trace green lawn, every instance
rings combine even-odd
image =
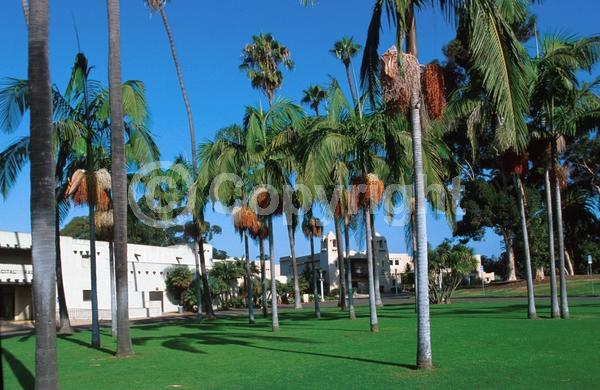
[[[594,274],[594,278],[590,281],[587,277],[579,276],[575,279],[567,280],[568,296],[593,296],[600,297],[600,277]],[[485,297],[526,297],[527,291],[524,281],[518,283],[503,285],[497,285],[485,286]],[[484,291],[479,286],[474,288],[460,289],[456,291],[453,297],[484,297]],[[536,296],[545,297],[550,297],[550,286],[548,278],[542,282],[534,284],[534,292]]]
[[[460,303],[432,307],[432,333],[435,370],[426,372],[414,370],[416,334],[414,307],[410,305],[388,306],[380,310],[380,334],[371,334],[368,330],[367,308],[359,307],[359,320],[350,321],[334,308],[326,309],[322,321],[313,320],[309,308],[299,312],[284,311],[281,316],[281,333],[271,334],[269,321],[260,319],[255,326],[249,326],[243,317],[198,324],[190,320],[167,324],[140,325],[131,328],[136,356],[128,359],[113,358],[115,343],[104,330],[104,350],[94,350],[86,347],[90,335],[86,330],[60,340],[58,346],[61,389],[162,389],[173,388],[196,389],[253,388],[257,389],[310,388],[375,388],[390,389],[403,387],[474,388],[544,388],[548,387],[597,388],[600,384],[600,338],[600,300],[572,302],[572,320],[547,320],[548,305],[539,301],[540,314],[547,318],[533,321],[525,319],[525,305],[521,302],[496,302]],[[35,338],[18,336],[2,340],[5,388],[12,389],[31,386],[32,380]]]

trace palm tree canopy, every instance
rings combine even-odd
[[[328,51],[331,53],[339,59],[340,59],[345,66],[349,66],[352,58],[356,56],[362,47],[361,45],[354,42],[352,37],[344,37],[340,40],[335,42],[333,48]]]
[[[156,12],[161,10],[170,0],[144,0],[144,4],[153,12]]]
[[[466,31],[468,48],[471,55],[472,67],[480,76],[483,90],[493,103],[498,121],[497,136],[501,149],[514,148],[522,151],[527,145],[527,130],[525,119],[528,110],[527,93],[527,66],[528,58],[513,30],[513,25],[528,18],[528,0],[511,0],[499,2],[492,0],[459,0],[451,1],[441,0],[433,3],[438,3],[448,17],[457,16],[457,27]],[[414,11],[432,3],[421,0],[376,0],[369,26],[361,68],[361,81],[375,102],[378,92],[379,56],[378,52],[384,12],[396,29],[396,47],[402,47],[401,40],[409,31],[410,18]]]
[[[86,138],[91,133],[93,137],[93,146],[97,168],[108,168],[110,164],[109,142],[110,134],[110,119],[108,90],[95,80],[88,80],[90,69],[87,59],[82,53],[77,53],[65,93],[61,94],[57,86],[53,86],[53,140],[57,177],[56,184],[60,202],[70,176],[77,169],[83,167],[86,154]],[[127,139],[126,146],[126,155],[128,164],[133,167],[145,162],[157,160],[159,156],[158,148],[147,125],[149,119],[144,86],[141,81],[131,80],[124,82],[122,87],[125,131]],[[6,78],[0,89],[0,124],[3,130],[9,132],[17,128],[29,106],[29,88],[27,80]],[[14,184],[19,174],[29,159],[29,137],[25,136],[10,144],[4,151],[0,152],[0,193],[5,196]],[[85,96],[87,88],[87,106]]]
[[[283,75],[280,69],[280,65],[289,70],[293,69],[294,66],[289,49],[280,43],[269,33],[256,35],[252,36],[252,43],[248,44],[243,48],[242,55],[242,62],[239,66],[240,70],[245,71],[251,82],[253,88],[261,90],[266,94],[267,98],[271,101],[275,91],[282,85]]]
[[[323,89],[320,85],[311,85],[303,91],[303,96],[300,102],[309,106],[317,112],[318,108],[322,101],[324,101],[327,97],[327,91]]]

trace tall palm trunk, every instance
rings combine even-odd
[[[287,225],[287,227],[290,249],[292,268],[294,283],[294,309],[301,309],[302,307],[301,297],[299,285],[299,278],[297,266],[297,262],[295,254],[295,244],[294,229],[291,220],[291,215]]]
[[[335,218],[335,230],[337,246],[338,257],[339,287],[339,300],[338,304],[341,310],[346,310],[346,303],[345,296],[346,290],[345,286],[346,282],[345,277],[344,247],[342,238],[341,225],[341,218]]]
[[[528,309],[528,318],[533,319],[537,318],[535,302],[532,271],[527,223],[525,208],[523,187],[520,179],[518,175],[513,173],[513,177],[515,185],[515,189],[517,196],[518,205],[520,210],[520,214],[522,233],[523,247],[525,255],[525,263],[527,287]]]
[[[557,152],[556,143],[554,140],[551,150],[552,154],[551,159],[554,177],[555,206],[558,243],[559,264],[560,286],[560,310],[561,318],[565,319],[569,319],[569,310],[567,292],[567,288],[565,262],[565,251],[563,225],[562,214],[562,206],[560,185],[557,173]]]
[[[200,272],[200,253],[203,248],[201,250],[197,239],[194,239],[193,245],[194,251],[195,268],[194,279],[195,296],[198,308],[197,307],[196,319],[201,322],[203,318],[203,307],[201,279],[202,279]]]
[[[264,241],[262,237],[259,237],[259,249],[260,263],[261,281],[262,311],[263,317],[267,318],[268,312],[267,296],[266,273],[265,265],[264,248]]]
[[[374,281],[374,277],[373,260],[373,251],[371,237],[371,221],[369,217],[369,212],[368,208],[364,208],[364,215],[366,226],[366,232],[367,262],[368,275],[369,297],[370,323],[370,328],[371,332],[379,332],[378,321],[376,304],[375,300]]]
[[[417,367],[421,369],[428,369],[432,367],[432,359],[430,329],[428,266],[425,189],[422,151],[422,137],[420,113],[420,96],[414,92],[411,104],[411,115],[415,188],[415,224],[417,248],[416,254],[417,312],[418,319],[417,330]]]
[[[201,272],[201,278],[203,289],[204,294],[202,295],[204,304],[204,310],[207,319],[215,319],[216,317],[214,313],[211,294],[209,293],[210,289],[208,279],[208,272],[206,267],[206,263],[204,251],[204,238],[200,235],[198,239],[198,244],[201,249],[199,251],[200,266]]]
[[[109,242],[109,266],[110,287],[111,309],[111,333],[113,337],[118,336],[117,306],[116,287],[115,271],[114,256],[114,244],[112,238]]]
[[[507,271],[508,269],[507,281],[516,281],[517,279],[516,273],[515,258],[513,243],[514,243],[513,237],[513,233],[509,231],[505,231],[503,234],[503,238],[507,255]]]
[[[415,269],[417,312],[418,321],[417,326],[417,368],[426,369],[432,368],[432,360],[430,327],[428,265],[425,190],[422,148],[422,134],[420,112],[421,99],[419,91],[414,91],[411,97],[410,117],[412,130],[414,175],[415,205],[416,256]],[[408,52],[418,58],[416,34],[416,22],[412,8],[408,13],[409,20],[406,45]]]
[[[374,277],[375,289],[376,305],[381,308],[383,305],[381,294],[380,282],[381,266],[379,258],[376,253],[380,252],[376,247],[376,234],[374,214],[370,214],[372,231],[371,230],[372,235],[371,237],[373,250],[374,250],[373,256],[374,268]]]
[[[197,180],[197,162],[196,153],[195,130],[193,117],[191,107],[186,90],[181,67],[176,50],[174,38],[168,21],[165,9],[163,4],[159,10],[168,39],[174,64],[184,103],[187,116],[191,147],[192,169],[193,180]],[[203,255],[200,258],[200,268],[197,260],[196,263],[196,274],[202,278],[202,282],[205,287],[209,285],[206,272],[200,272],[199,268],[205,269],[205,265],[203,259]],[[212,302],[211,294],[209,289],[205,288],[205,302]],[[207,308],[207,316],[214,319],[214,312],[212,312],[212,304],[208,304],[210,308]],[[197,289],[197,301],[200,308],[201,296],[200,289]],[[203,250],[203,245],[199,245],[201,250]],[[201,314],[197,315],[200,320]],[[198,239],[194,238],[197,244]]]
[[[253,291],[252,276],[250,266],[249,254],[248,233],[244,232],[245,259],[246,288],[247,290],[247,300],[249,320],[249,324],[255,324],[254,310],[253,295]]]
[[[311,232],[310,239],[311,258],[312,270],[312,277],[313,281],[312,285],[313,293],[313,298],[315,309],[315,314],[316,318],[321,319],[320,304],[320,300],[318,292],[318,285],[317,266],[315,258],[314,247],[314,238]]]
[[[414,270],[414,279],[415,301],[415,306],[414,304],[415,313],[418,313],[418,291],[419,293],[418,284],[418,276],[417,278],[418,273],[417,250],[416,224],[416,214],[414,208],[411,212],[411,225],[412,223],[410,234],[411,232],[411,254],[413,262]],[[414,190],[414,183],[413,186],[413,191],[416,193]]]
[[[133,354],[133,350],[129,330],[128,283],[127,238],[127,186],[125,156],[123,110],[121,73],[120,0],[108,0],[109,48],[109,91],[111,127],[112,186],[114,227],[113,232],[113,244],[114,248],[117,310],[117,356],[128,356]]]
[[[55,229],[56,209],[54,163],[52,144],[52,102],[48,52],[48,0],[32,0],[31,4],[28,40],[28,74],[30,93],[30,116],[31,206],[32,249],[33,281],[33,304],[35,315],[36,348],[35,353],[35,388],[40,389],[58,389],[58,379],[56,353],[56,330],[55,249]]]
[[[350,255],[349,223],[348,225],[347,216],[344,220],[344,232],[346,255],[346,267],[347,287],[348,301],[349,317],[352,321],[356,319],[355,309],[353,303],[353,298],[352,275],[352,263]]]
[[[555,256],[554,233],[553,210],[551,190],[550,171],[550,167],[547,166],[545,170],[545,184],[546,206],[547,215],[548,235],[548,244],[550,267],[550,280],[551,302],[551,317],[556,318],[560,317],[559,310],[556,281]]]
[[[87,180],[87,190],[89,198],[88,207],[89,240],[90,250],[90,270],[91,292],[91,312],[92,322],[91,345],[96,348],[100,347],[100,334],[98,314],[97,283],[96,260],[95,206],[96,201],[95,196],[96,192],[94,180]],[[87,172],[92,175],[94,171],[93,151],[91,135],[90,133],[87,143]]]
[[[575,275],[573,263],[570,255],[568,250],[565,247],[565,257],[568,274],[568,275],[572,276]]]
[[[269,253],[271,285],[272,305],[272,332],[278,332],[280,328],[279,326],[278,313],[278,299],[276,285],[275,262],[274,241],[273,226],[272,215],[268,215],[269,231]]]
[[[349,61],[344,63],[345,71],[346,71],[346,75],[353,102],[353,103],[356,107],[358,101],[357,94],[354,85],[350,67],[350,63]]]
[[[98,312],[97,287],[96,256],[95,212],[96,196],[95,180],[87,180],[88,206],[89,239],[90,249],[90,273],[91,295],[91,312],[92,322],[91,345],[96,348],[100,347],[100,336]],[[86,149],[86,162],[88,174],[93,174],[94,170],[93,135],[93,126],[88,122],[88,131]],[[84,95],[84,103],[87,117],[89,113],[89,97],[88,82],[87,76],[83,83]],[[87,69],[82,70],[87,72]]]
[[[63,335],[73,334],[73,331],[70,322],[64,289],[64,284],[62,274],[62,264],[60,238],[59,219],[57,217],[55,223],[56,257],[56,279],[57,293],[59,308],[59,323],[58,334]],[[58,209],[57,211],[57,216],[58,216]]]

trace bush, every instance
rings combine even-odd
[[[449,303],[453,293],[467,275],[476,270],[476,262],[472,249],[462,244],[452,245],[447,239],[436,248],[429,253],[429,290],[431,303]],[[441,287],[440,284],[440,274],[442,279]]]
[[[167,268],[166,272],[165,283],[167,291],[176,299],[179,305],[184,305],[185,295],[186,290],[188,290],[193,280],[193,272],[186,266],[178,265]]]

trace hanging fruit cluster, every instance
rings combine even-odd
[[[423,96],[426,108],[429,115],[432,119],[441,119],[446,104],[444,78],[444,72],[442,67],[436,63],[431,63],[426,65],[421,76],[421,83]]]
[[[379,204],[383,198],[384,188],[384,183],[376,174],[370,173],[365,176],[359,176],[355,177],[351,180],[352,186],[353,202],[360,207],[364,208]]]

